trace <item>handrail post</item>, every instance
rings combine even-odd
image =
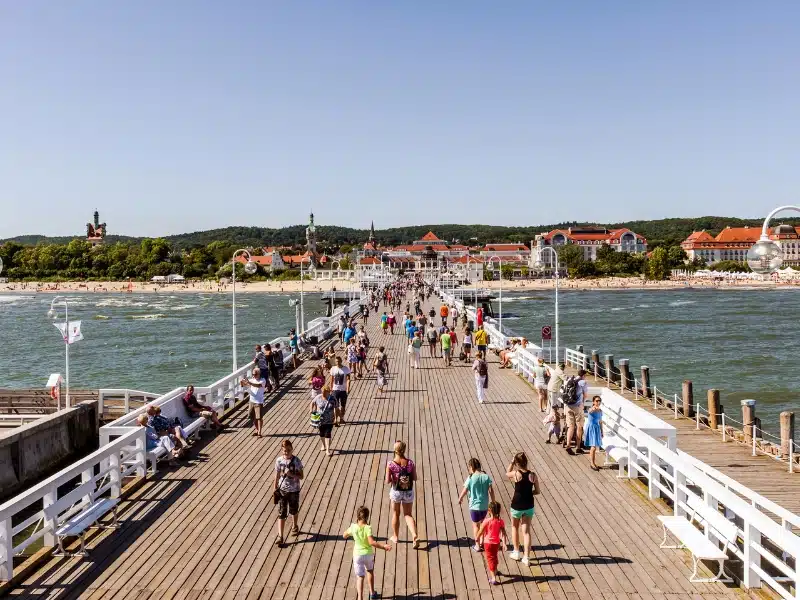
[[[0,580],[8,581],[12,579],[13,573],[13,556],[12,519],[9,515],[9,517],[0,522]]]
[[[147,468],[144,429],[141,430],[141,435],[136,438],[136,465],[137,463],[136,472],[138,477],[145,478],[147,474]]]
[[[124,404],[125,414],[129,414],[130,410],[130,390],[126,388],[124,398]]]
[[[725,413],[721,414],[722,435],[722,441],[725,442],[727,441],[726,431],[725,418]]]
[[[757,426],[754,422],[752,428],[752,456],[757,456],[756,444],[756,440]]]
[[[699,401],[696,405],[695,416],[696,414],[696,429],[700,431],[700,409],[701,407]]]
[[[54,547],[56,543],[55,533],[57,525],[57,522],[54,515],[48,516],[48,512],[47,508],[55,503],[57,499],[57,486],[52,486],[48,492],[43,497],[43,512],[44,510],[43,526],[46,530],[43,541],[44,545],[50,547]]]
[[[789,439],[789,472],[793,474],[794,454],[793,448],[794,444],[793,439]]]
[[[654,409],[657,409],[658,405],[658,393],[657,386],[653,385],[653,391],[654,405]]]
[[[674,394],[674,407],[673,405],[674,411],[674,418],[678,420],[678,398],[677,394]]]

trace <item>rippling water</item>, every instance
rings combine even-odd
[[[797,407],[800,374],[795,363],[799,348],[797,319],[800,314],[800,290],[718,290],[566,291],[560,295],[561,346],[583,344],[587,352],[596,349],[631,361],[632,369],[648,363],[654,383],[661,389],[679,393],[683,379],[694,381],[696,398],[705,403],[705,389],[719,387],[728,412],[739,414],[739,399],[756,398],[765,429],[777,432],[777,413]],[[127,387],[162,393],[185,383],[207,384],[231,371],[231,297],[223,294],[183,293],[172,295],[70,295],[70,320],[82,319],[85,340],[70,347],[71,381],[74,388]],[[51,372],[63,372],[64,353],[59,334],[46,315],[52,295],[0,295],[0,325],[3,333],[0,357],[0,388],[42,387]],[[237,294],[238,345],[240,364],[251,356],[253,345],[283,335],[294,325],[294,309],[288,304],[295,294]],[[541,325],[553,323],[553,292],[521,292],[507,295],[504,300],[504,325],[536,341]],[[306,321],[325,312],[318,294],[306,296]]]

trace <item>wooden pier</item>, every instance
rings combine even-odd
[[[318,452],[319,440],[308,425],[310,361],[287,379],[281,393],[269,400],[263,439],[252,437],[244,406],[229,417],[230,429],[197,445],[190,463],[147,480],[120,505],[121,530],[98,533],[90,540],[88,559],[50,558],[9,592],[12,596],[35,598],[148,599],[164,598],[341,599],[354,597],[351,544],[340,537],[362,504],[371,508],[373,529],[380,540],[391,535],[388,490],[382,479],[395,439],[405,440],[419,474],[414,511],[422,544],[416,551],[402,528],[400,543],[389,553],[377,552],[376,586],[383,598],[428,598],[572,600],[714,600],[749,596],[740,587],[688,582],[692,559],[686,551],[659,549],[663,531],[655,516],[669,513],[666,505],[649,501],[637,484],[618,479],[616,470],[591,471],[587,456],[568,456],[559,445],[546,445],[538,404],[528,384],[509,370],[500,370],[491,362],[487,405],[477,404],[471,367],[457,362],[448,368],[424,348],[421,370],[411,370],[404,335],[382,336],[373,315],[368,325],[373,350],[385,343],[390,357],[390,383],[387,393],[377,399],[374,377],[353,381],[347,411],[348,425],[334,430],[332,459]],[[512,486],[504,474],[513,454],[521,450],[526,452],[543,485],[533,522],[531,567],[500,557],[501,586],[489,587],[483,555],[470,551],[468,510],[456,502],[471,456],[478,457],[493,480],[508,528]],[[271,501],[273,466],[282,439],[292,439],[305,468],[300,511],[300,535],[282,549],[273,545],[277,512]]]

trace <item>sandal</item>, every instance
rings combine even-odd
[[[297,525],[294,525],[291,530],[290,533],[292,536],[298,536],[299,534],[299,529]]]
[[[418,549],[420,545],[419,538],[418,536],[414,538],[412,546],[414,549]]]
[[[278,534],[275,538],[274,545],[280,547],[283,545],[283,538],[281,538]]]

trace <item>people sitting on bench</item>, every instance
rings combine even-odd
[[[216,413],[213,408],[199,403],[194,393],[194,385],[189,385],[183,399],[184,405],[189,415],[195,418],[199,417],[203,417],[212,421],[212,426],[217,429],[222,429],[224,426],[219,420]]]
[[[173,467],[178,466],[179,463],[175,460],[179,457],[179,452],[175,445],[173,437],[169,435],[161,436],[148,424],[148,418],[147,414],[141,414],[137,419],[138,424],[146,429],[146,450],[149,452],[161,447],[170,457],[169,465]]]
[[[151,405],[147,407],[148,425],[154,429],[159,436],[174,435],[181,448],[187,448],[192,445],[188,435],[177,418],[172,422],[165,417],[161,416],[161,407],[156,405]]]

